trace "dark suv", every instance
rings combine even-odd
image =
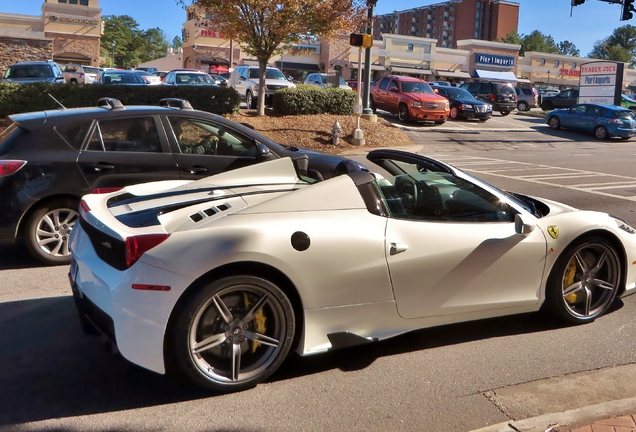
[[[503,116],[507,115],[517,107],[517,96],[514,88],[511,83],[497,82],[469,82],[461,85],[460,88],[464,88],[478,99],[482,100],[491,104],[493,111],[499,111]]]
[[[32,83],[39,82],[64,83],[65,79],[62,70],[58,64],[52,61],[33,61],[31,62],[23,62],[10,65],[4,75],[4,81],[15,83]]]
[[[137,183],[161,180],[192,180],[263,161],[291,156],[302,173],[319,180],[357,169],[366,169],[361,164],[342,157],[280,145],[253,130],[223,117],[193,109],[187,101],[175,99],[163,99],[159,106],[124,106],[116,99],[104,98],[99,101],[98,106],[18,114],[9,117],[14,122],[0,134],[0,220],[0,240],[22,239],[31,255],[47,264],[69,263],[68,237],[76,220],[80,197],[96,189],[107,190]]]

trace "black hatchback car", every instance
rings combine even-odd
[[[511,83],[501,82],[469,82],[461,85],[460,87],[466,90],[477,98],[491,104],[494,111],[499,111],[503,116],[507,115],[517,107],[517,96],[514,88]]]
[[[319,180],[366,167],[352,160],[328,154],[279,145],[249,128],[220,116],[193,109],[187,101],[175,99],[162,100],[159,106],[123,106],[117,99],[100,99],[97,107],[66,109],[10,115],[13,123],[0,134],[0,193],[3,198],[0,204],[0,240],[22,239],[27,249],[34,257],[47,264],[61,264],[69,262],[68,237],[78,216],[77,209],[82,196],[96,190],[110,190],[132,184],[161,180],[191,180],[271,159],[291,157],[302,173]]]
[[[465,89],[449,86],[431,85],[435,92],[449,100],[450,109],[449,118],[455,120],[463,118],[468,119],[474,118],[482,121],[486,121],[492,117],[492,105],[486,102],[477,99]]]

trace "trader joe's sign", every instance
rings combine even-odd
[[[615,105],[620,105],[624,66],[624,63],[608,62],[591,62],[580,65],[579,97],[578,103],[597,103]]]

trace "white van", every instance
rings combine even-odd
[[[230,87],[234,88],[245,99],[248,110],[256,108],[258,95],[258,89],[260,72],[258,66],[244,66],[236,66],[230,74],[229,83]],[[289,81],[279,69],[271,67],[267,67],[265,73],[266,80],[265,81],[266,88],[265,101],[266,105],[271,105],[272,96],[275,91],[285,88],[296,88],[295,84]]]

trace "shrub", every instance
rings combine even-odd
[[[65,108],[96,106],[98,99],[105,97],[112,97],[118,99],[125,105],[157,105],[160,99],[167,98],[178,98],[188,100],[195,109],[206,111],[221,115],[237,112],[240,106],[240,95],[233,89],[227,88],[188,86],[135,86],[56,84],[44,83],[22,84],[4,83],[0,82],[0,118],[16,113],[37,111],[60,108],[50,96],[55,97]]]
[[[273,94],[273,110],[276,114],[287,115],[326,114],[348,115],[352,114],[357,98],[357,93],[350,90],[337,88],[322,88],[314,86],[304,85],[300,85],[296,88],[282,89]]]

